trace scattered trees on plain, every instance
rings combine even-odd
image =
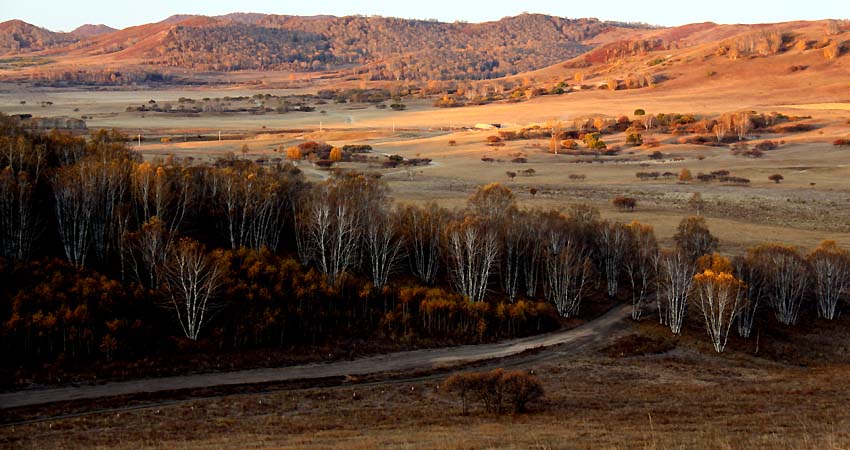
[[[635,198],[622,196],[617,196],[612,199],[612,203],[617,209],[624,210],[633,211],[637,205],[637,201]]]
[[[781,174],[773,174],[767,177],[771,181],[772,181],[777,184],[778,184],[785,179],[784,178]]]

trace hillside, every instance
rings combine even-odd
[[[103,24],[85,24],[68,33],[79,38],[86,38],[111,33],[117,31],[116,29]]]
[[[0,47],[0,54],[46,56],[68,61],[83,57],[82,66],[128,64],[218,72],[244,70],[319,71],[363,67],[371,80],[414,80],[491,79],[536,69],[571,58],[591,49],[583,41],[617,27],[594,19],[571,19],[527,14],[479,24],[456,23],[376,17],[334,17],[328,16],[302,17],[238,13],[212,18],[197,16],[175,16],[160,22],[79,39],[74,35],[51,33],[21,22],[16,22],[27,32],[10,31],[2,34],[11,42]]]
[[[34,52],[66,45],[77,41],[78,40],[75,36],[64,33],[58,33],[43,29],[19,20],[12,20],[6,22],[0,23],[0,55],[14,55]]]
[[[754,25],[726,25],[703,23],[663,29],[621,30],[600,34],[589,44],[595,47],[586,53],[564,62],[505,78],[504,82],[516,84],[528,79],[545,92],[550,92],[557,87],[566,93],[591,89],[624,90],[663,86],[667,89],[709,95],[722,84],[727,92],[750,88],[750,93],[770,79],[772,85],[793,94],[802,85],[818,86],[821,93],[846,91],[847,56],[850,52],[850,22],[828,20],[815,22],[795,22]]]
[[[823,70],[840,71],[840,58],[850,51],[850,25],[845,21],[798,22],[752,25],[726,25],[699,23],[671,28],[604,22],[594,19],[569,19],[536,14],[524,14],[491,22],[469,24],[377,17],[293,16],[235,13],[216,17],[177,15],[155,23],[114,30],[105,26],[86,25],[71,33],[55,33],[16,20],[0,24],[0,55],[12,60],[7,66],[0,66],[0,77],[82,83],[122,84],[188,77],[201,73],[216,74],[225,81],[234,72],[267,72],[258,78],[274,77],[276,73],[326,73],[323,77],[361,82],[408,81],[419,83],[438,81],[475,81],[530,85],[557,92],[600,88],[635,89],[664,83],[703,82],[733,75],[756,76],[769,65],[769,73],[786,72],[809,78]]]

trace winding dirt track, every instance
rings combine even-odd
[[[342,361],[275,368],[269,368],[113,382],[95,385],[25,390],[0,394],[0,409],[4,409],[73,400],[90,399],[166,391],[299,380],[306,380],[330,377],[364,375],[385,372],[397,372],[450,367],[456,365],[511,356],[530,350],[572,343],[589,339],[601,339],[618,323],[629,315],[631,306],[621,305],[615,307],[597,319],[573,329],[496,343],[399,352],[346,361]]]

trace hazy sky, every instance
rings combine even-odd
[[[252,0],[231,1],[211,0],[0,0],[0,21],[20,19],[36,25],[54,30],[69,31],[84,23],[103,23],[116,28],[159,21],[173,14],[191,14],[218,15],[233,12],[251,12],[298,15],[330,14],[339,16],[353,14],[390,16],[406,18],[437,19],[443,21],[462,20],[472,22],[488,21],[525,12],[542,13],[573,18],[594,17],[605,20],[635,21],[663,25],[678,25],[697,22],[712,21],[720,23],[751,23],[832,18],[847,18],[850,14],[850,5],[844,0],[780,0],[772,1],[730,0],[711,0],[706,2],[683,0],[674,1],[660,0],[585,0],[581,1],[551,0],[499,1],[474,2],[470,0],[401,0],[389,1],[367,0],[308,0],[286,1]]]

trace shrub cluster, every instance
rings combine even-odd
[[[442,390],[448,395],[458,396],[462,405],[462,414],[468,414],[470,404],[477,403],[483,405],[485,411],[489,413],[503,414],[506,410],[504,406],[508,405],[513,413],[521,413],[527,410],[528,405],[543,398],[544,394],[543,386],[536,376],[524,371],[505,371],[501,368],[485,372],[460,373],[450,376],[442,385]]]

